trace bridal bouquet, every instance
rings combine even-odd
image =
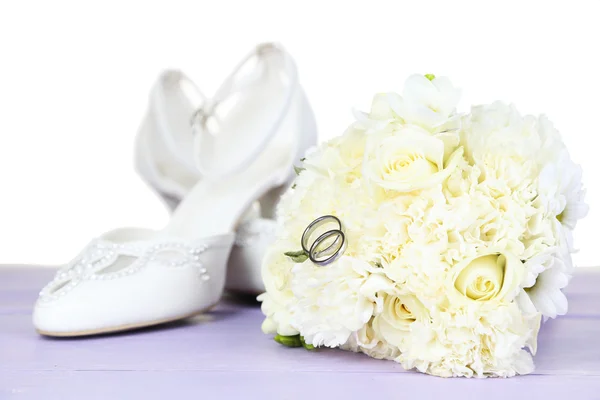
[[[404,368],[440,376],[508,376],[531,373],[541,320],[567,313],[567,300],[563,292],[572,273],[572,233],[578,220],[586,215],[580,167],[572,161],[558,132],[546,116],[522,116],[514,107],[500,102],[472,107],[468,115],[455,112],[460,94],[447,78],[415,75],[407,80],[402,94],[388,93],[375,95],[369,113],[356,113],[356,121],[340,136],[311,151],[297,168],[298,178],[280,202],[276,240],[267,253],[262,272],[267,292],[259,296],[266,317],[262,329],[287,346],[335,347],[401,363]]]

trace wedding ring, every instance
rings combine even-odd
[[[309,252],[309,259],[316,265],[324,266],[333,262],[339,258],[344,253],[346,246],[345,234],[340,230],[332,230],[327,232],[326,232],[318,237],[313,244]],[[323,250],[319,250],[319,246],[331,237],[335,237],[332,243]]]
[[[320,227],[324,225],[332,222],[336,224],[338,231],[342,229],[341,221],[336,217],[332,215],[325,215],[316,219],[310,223],[304,231],[302,236],[301,243],[302,249],[308,254],[310,250],[309,242],[311,235]]]
[[[342,225],[340,220],[336,217],[332,215],[327,215],[317,218],[308,225],[303,234],[301,240],[301,245],[304,252],[308,254],[309,258],[315,265],[324,266],[331,263],[336,260],[342,255],[346,248],[346,240],[345,235],[342,230]],[[314,242],[310,243],[311,236],[315,233],[316,230],[326,225],[331,223],[335,224],[336,228],[327,231],[318,236]]]

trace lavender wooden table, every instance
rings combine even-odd
[[[568,291],[571,309],[569,315],[546,323],[540,335],[536,374],[510,379],[442,379],[405,371],[395,362],[373,360],[363,355],[333,350],[308,351],[281,347],[260,332],[261,310],[251,302],[228,301],[209,314],[186,322],[124,334],[83,339],[45,339],[35,334],[30,323],[32,306],[39,288],[54,274],[52,270],[21,267],[0,267],[0,399],[162,399],[189,398],[204,399],[304,399],[308,398],[365,399],[376,397],[390,399],[553,399],[600,399],[600,269],[579,269]]]

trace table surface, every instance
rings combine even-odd
[[[510,379],[444,379],[406,371],[398,363],[371,359],[364,355],[327,349],[312,352],[282,347],[260,332],[262,317],[259,306],[252,300],[226,300],[212,312],[188,321],[133,332],[82,339],[44,339],[34,332],[31,322],[32,306],[39,290],[52,276],[52,269],[22,267],[0,267],[0,399],[164,399],[168,397],[206,399],[237,398],[254,399],[359,398],[366,399],[375,396],[383,398],[454,399],[532,399],[543,398],[600,399],[600,291],[600,269],[579,269],[568,289],[570,311],[568,315],[544,324],[539,337],[539,350],[535,360],[537,368],[534,374]]]

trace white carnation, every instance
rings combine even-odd
[[[295,304],[290,307],[293,317],[293,324],[304,338],[305,342],[317,346],[335,347],[346,343],[351,334],[359,330],[368,322],[375,311],[382,307],[382,300],[377,293],[383,290],[392,290],[393,284],[389,279],[385,278],[378,268],[355,258],[344,256],[328,267],[318,267],[309,262],[296,265],[293,270],[294,275],[291,288],[296,298]]]
[[[289,288],[289,284],[293,263],[289,258],[285,256],[283,248],[271,247],[267,252],[263,261],[262,270],[262,275],[266,290],[266,293],[261,294],[257,299],[262,302],[261,307],[263,313],[266,317],[262,327],[264,333],[276,333],[281,335],[290,336],[297,334],[299,332],[291,325],[291,320],[292,316],[289,310],[289,306],[295,302],[293,294]]]
[[[530,115],[522,117],[513,105],[508,105],[501,102],[496,102],[492,104],[472,107],[470,115],[466,119],[465,129],[462,130],[462,142],[465,146],[467,156],[474,160],[487,155],[495,155],[505,157],[511,157],[522,161],[535,160],[539,155],[539,151],[542,147],[543,141],[538,130],[537,118]]]
[[[531,355],[522,348],[529,345],[539,326],[539,318],[527,319],[521,316],[519,308],[514,304],[501,305],[494,309],[484,310],[474,306],[453,311],[447,311],[432,309],[432,319],[430,324],[419,323],[413,326],[413,334],[409,338],[406,347],[397,360],[407,369],[415,368],[423,372],[445,377],[459,376],[472,377],[498,376],[505,377],[530,373],[534,368]]]

